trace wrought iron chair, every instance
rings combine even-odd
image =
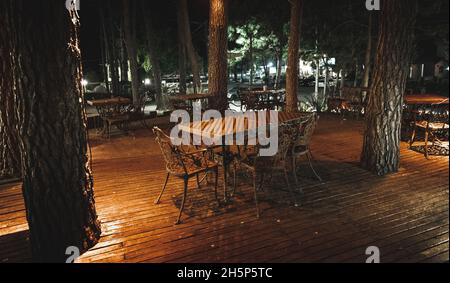
[[[156,140],[159,145],[165,160],[167,175],[165,182],[160,194],[154,203],[158,205],[167,186],[171,174],[172,175],[184,180],[184,192],[178,218],[177,219],[176,224],[180,223],[181,216],[184,208],[188,190],[188,182],[192,177],[196,177],[198,187],[200,187],[199,174],[213,172],[215,173],[215,197],[218,201],[217,195],[218,173],[218,164],[208,159],[207,150],[197,150],[189,152],[185,151],[181,147],[177,147],[172,144],[171,138],[166,135],[162,130],[157,127],[152,129],[156,137]]]
[[[425,133],[425,139],[424,152],[426,158],[429,159],[429,142],[431,136],[432,142],[432,147],[434,147],[436,143],[441,143],[442,138],[448,138],[449,134],[449,104],[435,104],[428,108],[429,109],[424,109],[414,116],[413,129],[412,136],[410,142],[410,149],[414,143],[416,139],[418,129],[419,130],[423,130]]]
[[[299,133],[295,142],[291,150],[292,158],[292,164],[294,173],[295,181],[297,185],[299,184],[298,179],[296,172],[297,166],[297,159],[302,156],[306,155],[308,159],[309,165],[317,179],[322,182],[322,179],[316,171],[313,165],[313,158],[310,149],[310,144],[311,140],[319,119],[316,113],[312,113],[308,116],[304,117],[302,122],[298,124],[299,128]]]
[[[257,196],[258,190],[262,189],[265,175],[270,175],[269,184],[272,180],[272,176],[275,171],[282,171],[292,199],[295,201],[293,190],[289,181],[288,168],[288,156],[289,150],[295,138],[296,129],[290,125],[279,125],[278,142],[278,151],[276,155],[271,157],[261,156],[259,153],[250,155],[241,156],[241,160],[239,161],[239,165],[242,170],[249,172],[252,176],[257,219],[260,217],[260,212],[258,204],[258,198]],[[260,177],[260,184],[258,188],[257,180],[258,174]],[[260,148],[256,146],[258,152]]]

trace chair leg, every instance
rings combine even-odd
[[[427,129],[425,132],[425,147],[424,145],[425,155],[426,159],[429,159],[428,150],[428,145],[429,133]]]
[[[179,215],[175,224],[177,225],[181,223],[180,218],[181,220],[182,213],[184,209],[185,203],[187,196],[188,183],[188,179],[189,178],[185,177],[184,182],[184,190],[183,197],[179,213]]]
[[[215,170],[215,196],[216,201],[220,202],[219,201],[218,194],[218,177],[219,173],[218,166]]]
[[[201,187],[199,176],[199,174],[196,174],[197,189],[200,189]]]
[[[312,155],[310,151],[308,151],[307,155],[310,167],[318,180],[321,182],[322,182],[322,178],[319,176],[314,167],[312,161],[313,163],[312,159],[313,161]]]
[[[159,204],[163,194],[166,188],[170,175],[170,173],[168,173],[166,177],[165,183],[161,192],[160,193],[159,197],[156,199],[154,203],[157,204]]]
[[[415,140],[416,134],[416,130],[417,130],[416,126],[414,126],[410,142],[410,148],[411,148]]]
[[[257,191],[257,185],[256,176],[256,172],[254,172],[253,175],[253,180],[254,194],[256,209],[256,215],[259,220],[260,217],[260,213],[258,204]]]
[[[297,174],[296,159],[297,159],[294,153],[292,155],[292,160],[293,172],[295,183],[297,188],[299,188],[301,194],[303,194],[303,190],[299,184],[299,182]]]

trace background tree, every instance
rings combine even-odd
[[[193,76],[193,81],[194,93],[201,89],[200,70],[199,57],[195,49],[193,44],[191,31],[190,24],[188,7],[187,0],[179,0],[179,6],[181,19],[181,23],[183,39],[184,44],[183,45],[186,49],[186,53],[190,61],[191,68]]]
[[[64,5],[57,1],[32,2],[23,0],[2,1],[10,6],[9,21],[16,31],[7,37],[14,42],[15,47],[13,68],[17,93],[17,106],[16,112],[19,118],[19,132],[22,161],[23,183],[23,190],[33,256],[36,261],[64,262],[66,258],[65,251],[70,246],[76,246],[83,253],[98,242],[100,234],[100,224],[97,218],[95,207],[92,176],[89,166],[89,159],[87,155],[86,116],[83,107],[81,60],[78,37],[79,21],[75,11],[67,11]]]
[[[133,104],[140,109],[140,100],[139,87],[140,89],[139,70],[137,53],[136,22],[136,7],[137,1],[131,1],[123,0],[123,6],[124,28],[125,40],[128,57],[130,62],[131,76],[132,90]]]
[[[149,15],[151,15],[151,10],[149,6],[147,1],[141,1],[142,7],[145,12],[144,20],[147,37],[146,44],[148,51],[149,57],[151,64],[151,68],[153,76],[156,95],[156,100],[157,108],[161,108],[162,104],[162,77],[160,61],[160,56],[157,51],[159,51],[157,47],[158,43],[158,38],[157,40],[156,32],[153,26],[152,21]]]
[[[289,40],[288,59],[286,75],[286,111],[290,112],[294,112],[298,111],[298,77],[299,55],[300,33],[300,20],[302,16],[302,5],[303,5],[301,0],[291,0],[291,14],[290,31]]]
[[[210,0],[209,38],[208,66],[209,84],[208,88],[210,94],[214,95],[218,98],[215,101],[215,109],[223,111],[228,108],[227,90],[228,80],[227,70],[228,40],[228,0]]]
[[[372,82],[366,114],[366,125],[361,163],[363,167],[379,175],[383,175],[398,171],[400,160],[400,135],[403,99],[411,61],[414,41],[414,28],[418,2],[409,0],[391,0],[382,2],[381,19],[375,65]]]

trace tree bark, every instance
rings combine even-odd
[[[302,15],[303,3],[301,0],[291,0],[291,12],[290,33],[288,46],[288,58],[286,76],[286,112],[294,112],[298,111],[298,68],[299,56],[300,34],[300,19]]]
[[[144,17],[147,35],[147,47],[149,54],[152,67],[152,71],[153,77],[155,83],[156,99],[157,109],[160,109],[162,106],[162,77],[159,56],[158,57],[157,47],[155,46],[156,42],[155,31],[152,25],[151,21],[148,17]],[[142,5],[143,11],[147,11],[147,14],[149,14],[149,10],[147,6],[146,1],[142,1]]]
[[[277,60],[277,71],[276,76],[275,89],[280,89],[281,87],[281,83],[282,65],[282,51],[277,51],[277,56],[276,54]]]
[[[361,163],[363,167],[379,175],[383,175],[398,171],[400,162],[400,136],[403,98],[411,60],[414,41],[414,28],[418,2],[409,0],[391,0],[382,2],[381,19],[375,65],[366,116],[366,125]]]
[[[45,262],[64,262],[67,257],[65,253],[68,247],[73,246],[78,248],[82,253],[96,244],[100,236],[101,231],[95,208],[92,176],[87,153],[86,117],[83,105],[81,58],[78,39],[79,29],[79,21],[76,11],[67,12],[64,4],[58,1],[41,1],[9,0],[12,9],[11,16],[17,31],[14,35],[17,39],[14,66],[16,70],[15,82],[17,89],[18,108],[15,110],[19,118],[19,126],[20,146],[22,155],[23,191],[30,234],[30,239],[34,260]]]
[[[123,0],[124,18],[124,29],[126,45],[128,57],[130,62],[132,91],[133,105],[138,109],[140,109],[140,104],[139,85],[140,85],[138,68],[137,55],[136,35],[135,14],[136,4],[131,1]]]
[[[195,50],[192,39],[192,38],[187,1],[188,0],[180,0],[180,7],[183,23],[182,25],[184,38],[184,45],[186,49],[187,54],[190,61],[193,77],[194,94],[196,93],[201,89],[200,68],[199,60],[199,56]]]
[[[12,178],[20,176],[20,153],[18,145],[17,122],[17,118],[15,114],[16,104],[13,82],[14,81],[13,64],[14,57],[12,55],[15,49],[11,35],[14,28],[11,24],[10,20],[8,3],[3,0],[0,4],[0,33],[0,180]]]
[[[184,31],[183,24],[184,24],[183,15],[181,8],[179,8],[177,12],[178,32],[178,49],[179,79],[179,92],[185,94],[187,90],[186,81],[186,51]]]
[[[227,73],[228,37],[228,0],[210,0],[209,40],[208,64],[209,86],[209,93],[217,97],[214,102],[215,109],[221,111],[228,109],[227,89],[228,79]]]
[[[111,85],[110,90],[116,96],[120,95],[121,90],[120,89],[119,80],[118,63],[117,48],[116,44],[117,40],[114,30],[115,23],[111,5],[112,5],[111,1],[105,0],[100,2],[100,16],[103,34],[104,40],[105,50],[107,61],[109,68],[109,74],[111,78],[111,82],[110,83],[106,77],[106,83]]]
[[[368,88],[369,86],[370,79],[371,65],[372,45],[372,13],[369,13],[368,28],[368,40],[365,57],[365,61],[364,65],[365,67],[363,80],[362,87],[364,88]],[[363,99],[367,96],[367,92],[363,92]]]

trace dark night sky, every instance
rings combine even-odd
[[[81,0],[81,11],[79,12],[81,20],[81,45],[83,56],[83,62],[85,73],[91,70],[100,70],[100,59],[101,55],[100,46],[100,37],[99,2],[108,0]],[[209,8],[209,0],[188,0],[189,9],[189,14],[193,29],[204,26],[198,30],[193,35],[193,39],[197,46],[200,56],[205,57],[207,52],[206,48],[207,38],[207,27]],[[176,37],[177,20],[176,15],[176,4],[177,0],[169,0],[161,1],[147,0],[151,2],[152,11],[150,16],[156,24],[155,28],[159,28],[164,29],[168,27],[175,32],[167,36]],[[264,2],[277,1],[288,9],[290,8],[287,0],[231,0],[230,15],[230,22],[237,14],[241,17],[249,17],[260,9],[264,9]],[[418,43],[418,49],[419,57],[433,57],[436,52],[436,46],[433,45],[432,40],[425,39]],[[426,24],[445,21],[448,23],[448,9],[444,9],[447,11],[440,11],[439,15],[434,15],[420,20]],[[239,10],[240,5],[245,2],[252,3],[249,9],[245,11]],[[141,18],[146,15],[138,13],[138,25]],[[364,7],[363,0],[353,0],[359,2]],[[421,0],[421,2],[426,3],[432,0]],[[326,12],[326,7],[318,13],[322,11]],[[331,0],[322,0],[324,3]],[[121,0],[117,2],[121,4]]]

